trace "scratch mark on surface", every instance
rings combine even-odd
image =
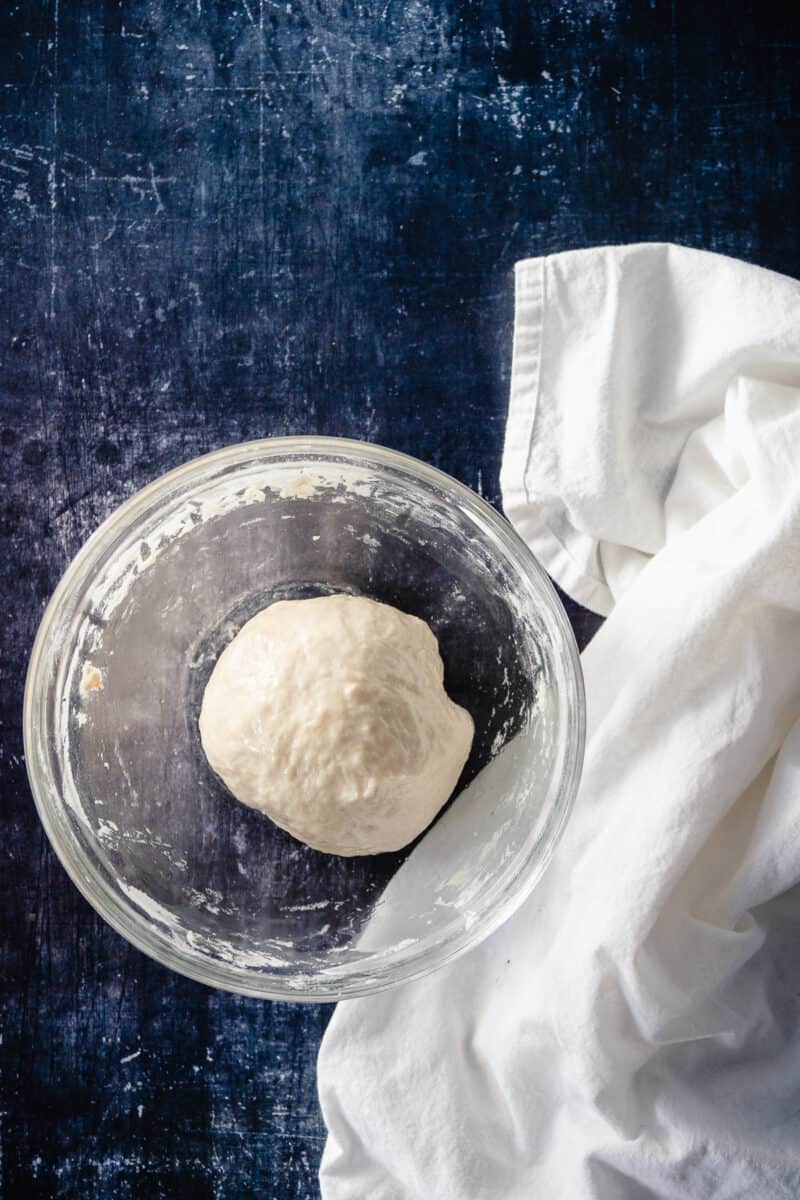
[[[111,239],[115,233],[117,228],[117,214],[112,214],[112,225],[108,232],[101,238],[91,244],[90,249],[94,251],[98,250],[100,247]]]
[[[156,201],[156,214],[160,213],[164,211],[164,206],[158,188],[158,181],[152,162],[148,162],[148,166],[151,190]]]
[[[50,211],[50,289],[48,317],[54,320],[57,281],[56,246],[57,173],[59,122],[59,99],[58,86],[59,56],[60,0],[54,0],[53,19],[54,24],[53,53],[52,144],[52,156],[48,170],[48,192]]]
[[[263,222],[264,206],[264,68],[264,0],[259,0],[259,75],[258,79],[259,97],[258,113],[259,117],[259,155],[258,178],[258,191],[260,207],[259,217]]]

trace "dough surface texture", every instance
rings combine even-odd
[[[401,849],[423,831],[449,797],[470,751],[475,727],[470,714],[447,697],[437,639],[425,622],[391,606],[360,597],[335,595],[311,599],[275,602],[248,621],[219,657],[205,690],[199,722],[202,745],[211,766],[240,801],[263,812],[285,830],[315,849],[339,855],[371,854]]]

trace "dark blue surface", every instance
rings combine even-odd
[[[226,1199],[314,1197],[323,1132],[315,1100],[315,1054],[330,1010],[266,1004],[211,992],[153,965],[102,924],[68,882],[39,829],[26,783],[20,739],[23,671],[39,617],[57,579],[88,534],[122,499],[169,467],[237,439],[297,432],[344,434],[383,442],[441,466],[496,503],[510,361],[513,261],[524,255],[608,241],[671,239],[739,255],[790,274],[800,274],[799,25],[796,6],[619,0],[329,3],[322,0],[82,0],[27,1],[6,7],[0,30],[0,426],[3,601],[0,695],[3,835],[2,1197]],[[571,608],[582,640],[594,624]]]

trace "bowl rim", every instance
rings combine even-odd
[[[195,457],[157,477],[120,504],[89,537],[65,569],[42,616],[29,658],[23,701],[23,735],[26,769],[37,813],[51,845],[68,876],[93,909],[128,942],[164,966],[198,982],[230,992],[269,1000],[320,1003],[369,995],[426,976],[481,943],[512,916],[528,898],[543,875],[569,818],[580,782],[586,738],[586,702],[580,658],[574,632],[552,582],[532,551],[506,518],[477,493],[447,473],[411,455],[374,443],[350,438],[316,435],[296,435],[247,440]],[[241,465],[265,455],[272,458],[357,456],[383,466],[401,468],[458,500],[477,523],[487,525],[515,566],[533,580],[561,637],[555,648],[569,693],[564,699],[564,713],[571,728],[565,740],[561,776],[550,803],[550,817],[545,844],[525,859],[495,906],[478,914],[473,924],[456,936],[429,943],[423,949],[403,948],[391,959],[390,968],[353,981],[336,979],[326,986],[297,989],[278,976],[246,974],[248,968],[194,957],[152,933],[152,927],[108,890],[96,868],[75,838],[69,846],[61,836],[50,806],[47,783],[35,752],[37,716],[47,680],[42,671],[49,635],[64,602],[78,590],[83,578],[112,538],[134,524],[135,518],[163,493],[211,468]],[[63,796],[53,780],[52,789],[63,806]]]

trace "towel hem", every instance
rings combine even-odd
[[[500,480],[504,511],[520,535],[558,585],[576,602],[603,616],[608,616],[614,605],[613,596],[606,585],[585,572],[543,518],[541,511],[532,513],[532,501],[527,482],[535,440],[535,426],[540,398],[546,292],[546,256],[523,260],[515,265],[515,316],[513,337],[510,397]]]

